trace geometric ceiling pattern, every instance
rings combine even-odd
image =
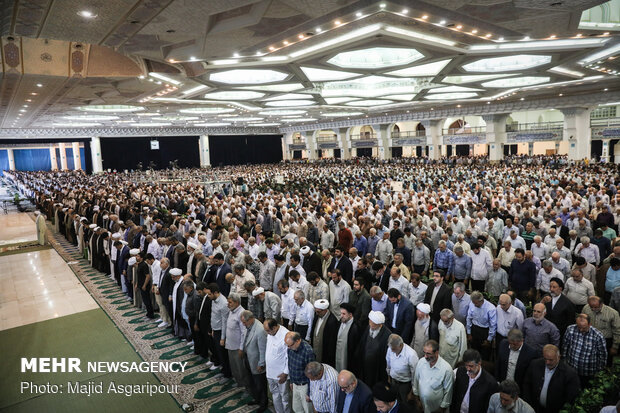
[[[2,27],[2,78],[0,94],[0,124],[2,128],[102,127],[172,127],[187,126],[276,127],[418,110],[584,94],[620,90],[620,33],[594,25],[578,26],[582,13],[607,3],[599,0],[567,0],[553,3],[534,0],[461,0],[361,2],[355,1],[238,0],[234,2],[191,0],[109,0],[102,2],[27,0],[14,3]]]

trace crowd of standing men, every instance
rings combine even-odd
[[[16,186],[35,197],[39,208],[69,240],[83,251],[94,267],[114,278],[130,300],[152,320],[159,312],[159,328],[170,328],[207,361],[205,366],[248,390],[261,412],[267,409],[269,392],[276,412],[523,412],[557,412],[589,385],[590,379],[616,356],[620,342],[620,260],[618,175],[614,165],[552,164],[536,160],[519,165],[499,165],[456,162],[412,166],[407,160],[265,165],[224,168],[234,182],[243,182],[236,194],[209,194],[199,185],[129,182],[120,173],[90,176],[77,172],[15,173]],[[391,191],[393,181],[403,182],[403,192]]]

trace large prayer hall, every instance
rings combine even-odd
[[[0,321],[0,412],[315,413],[620,413],[620,95],[620,0],[231,0],[0,0]]]

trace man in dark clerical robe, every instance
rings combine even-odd
[[[315,353],[316,361],[334,366],[335,364],[336,346],[337,336],[340,324],[336,318],[329,310],[329,301],[325,299],[319,299],[314,302],[315,314],[312,325],[311,344]]]
[[[389,335],[391,334],[389,329],[383,325],[385,322],[385,316],[380,311],[371,311],[369,315],[369,328],[364,329],[357,351],[356,357],[359,361],[360,365],[360,371],[359,378],[370,386],[374,386],[377,382],[387,381],[386,364],[386,356]]]
[[[109,251],[107,251],[108,242],[109,236],[109,232],[104,230],[99,237],[97,241],[97,251],[99,256],[98,263],[98,270],[105,274],[110,274],[110,268]]]
[[[197,314],[196,326],[198,327],[197,334],[194,335],[194,341],[198,354],[207,359],[209,354],[214,354],[215,350],[213,339],[211,335],[211,318],[212,300],[209,299],[207,295],[207,285],[203,282],[198,282],[196,289],[198,294],[201,298],[201,302]]]
[[[98,242],[100,235],[100,228],[95,226],[93,229],[93,233],[89,242],[90,250],[91,266],[95,269],[99,269],[99,259],[98,246]],[[94,223],[90,225],[95,225]]]
[[[170,273],[172,269],[169,265],[163,270],[160,276],[160,282],[158,286],[160,296],[163,303],[166,309],[169,318],[172,320],[173,314],[173,305],[171,300],[168,299],[171,297],[173,288],[175,283]]]
[[[182,275],[182,270],[178,268],[173,268],[170,272],[175,283],[172,290],[173,314],[174,335],[185,339],[190,337],[190,333],[189,326],[183,317],[183,301],[185,292],[182,286],[183,279]]]

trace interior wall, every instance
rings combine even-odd
[[[148,168],[151,161],[155,163],[155,169],[167,169],[171,161],[178,160],[178,167],[200,167],[198,136],[174,136],[172,137],[138,137],[116,138],[100,138],[103,169],[110,169],[119,171],[136,169],[138,164],[142,162],[142,169]],[[159,144],[159,150],[151,150],[150,140],[157,140]],[[215,166],[213,159],[213,148],[210,142],[211,162]],[[281,154],[281,140],[277,145]]]

